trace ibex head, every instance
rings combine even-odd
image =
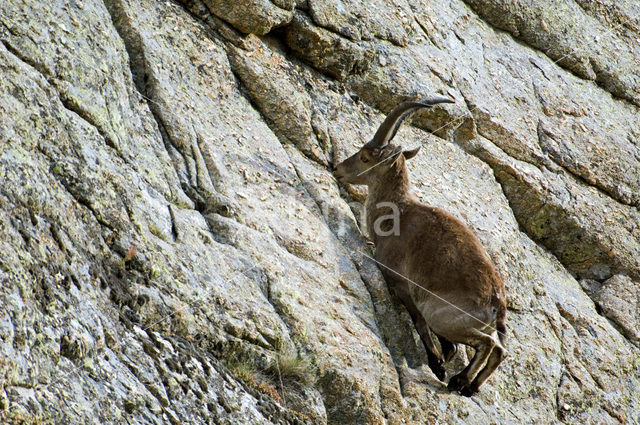
[[[405,118],[410,114],[420,108],[432,106],[439,103],[454,103],[451,99],[439,97],[415,102],[403,102],[391,111],[380,126],[371,140],[362,147],[359,151],[336,166],[334,176],[343,183],[356,184],[370,184],[385,174],[388,169],[392,167],[401,155],[407,160],[418,154],[419,148],[413,150],[405,151],[401,148],[390,143]]]

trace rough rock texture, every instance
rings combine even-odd
[[[262,35],[266,34],[275,27],[279,26],[291,21],[295,4],[291,1],[283,0],[278,1],[264,0],[237,0],[233,1],[217,0],[203,0],[210,11],[215,15],[231,23],[242,32]]]
[[[640,8],[636,2],[621,2],[617,4],[607,1],[600,2],[559,0],[548,0],[541,2],[521,0],[465,0],[469,5],[491,24],[510,33],[531,46],[542,51],[556,62],[585,79],[594,80],[614,95],[625,98],[640,107],[640,58],[640,46],[637,38],[640,28]]]
[[[621,275],[617,275],[605,281],[601,286],[598,282],[590,281],[581,281],[586,291],[593,297],[595,302],[602,310],[605,315],[620,327],[622,333],[626,335],[635,345],[640,345],[640,287],[637,281],[633,281],[629,277]]]
[[[5,0],[0,5],[0,421],[4,423],[321,423],[344,424],[459,423],[640,423],[640,86],[639,7],[633,0],[510,2],[500,0],[404,1],[312,0],[298,1]],[[329,168],[369,139],[387,111],[400,101],[435,94],[449,95],[457,102],[421,113],[396,136],[407,148],[426,145],[409,166],[416,193],[423,201],[450,211],[477,232],[508,287],[508,358],[473,399],[448,392],[424,364],[426,357],[405,311],[389,293],[359,227],[362,191],[337,185]],[[462,366],[463,352],[448,367],[449,376]]]

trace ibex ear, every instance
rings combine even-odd
[[[416,149],[403,151],[403,156],[404,156],[406,160],[410,159],[417,155],[421,147],[417,147]]]

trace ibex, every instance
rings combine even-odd
[[[482,245],[472,231],[459,220],[444,210],[420,203],[411,192],[408,173],[405,161],[414,157],[420,148],[407,151],[390,143],[404,119],[413,111],[440,103],[454,103],[449,98],[435,98],[414,102],[404,102],[392,110],[380,126],[372,139],[353,155],[335,167],[334,175],[340,182],[368,186],[366,206],[367,227],[375,245],[375,260],[380,265],[386,281],[406,307],[427,350],[430,368],[440,380],[444,380],[445,372],[442,364],[455,352],[456,342],[475,347],[475,355],[464,369],[448,381],[448,389],[469,396],[477,392],[480,386],[494,371],[505,357],[505,319],[506,311],[504,285]],[[443,354],[438,351],[431,338],[431,331],[439,337]],[[391,224],[382,222],[386,217],[393,217],[395,229],[390,229]]]

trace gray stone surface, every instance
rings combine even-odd
[[[462,2],[262,1],[251,2],[120,0],[72,1],[6,0],[0,3],[0,423],[212,423],[216,424],[295,423],[369,424],[436,423],[640,423],[640,349],[638,343],[640,264],[640,158],[638,7],[633,1]],[[397,102],[438,93],[457,101],[425,112],[401,129],[396,139],[409,148],[425,145],[409,166],[416,193],[424,202],[447,209],[473,228],[507,283],[509,357],[473,399],[451,393],[430,372],[407,313],[389,293],[377,267],[366,258],[372,251],[358,225],[363,189],[338,186],[329,169],[369,139],[384,116]],[[448,367],[449,376],[462,365],[462,353]]]
[[[342,80],[351,75],[362,74],[368,70],[375,55],[371,43],[367,42],[358,43],[321,27],[315,26],[309,18],[302,12],[297,12],[290,26],[286,27],[286,42],[289,48],[317,68],[338,80]]]
[[[510,33],[533,47],[542,51],[557,63],[583,78],[594,81],[613,94],[640,106],[640,93],[638,89],[640,82],[640,71],[639,62],[640,46],[637,40],[639,26],[640,8],[636,2],[632,1],[611,2],[607,1],[595,1],[547,0],[543,2],[530,1],[492,0],[468,0],[467,3],[491,24]]]
[[[294,0],[281,0],[277,1],[265,0],[236,0],[232,1],[220,0],[203,0],[204,3],[213,14],[227,21],[242,32],[263,35],[275,28],[291,21],[295,4]]]
[[[615,275],[600,285],[597,282],[587,285],[587,290],[594,295],[594,299],[597,304],[602,310],[604,314],[620,327],[625,336],[637,345],[640,345],[640,287],[637,282],[624,275]]]

